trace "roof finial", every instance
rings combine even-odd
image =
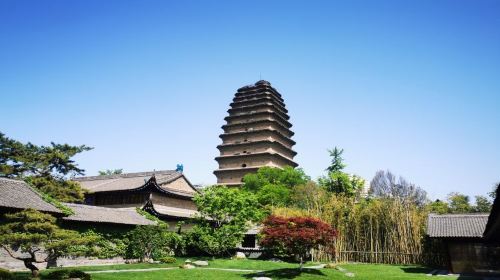
[[[175,169],[176,172],[183,173],[183,164],[177,164],[176,171]]]

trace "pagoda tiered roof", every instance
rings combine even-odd
[[[292,127],[292,124],[286,119],[282,117],[282,115],[272,110],[265,110],[267,111],[262,111],[250,112],[243,114],[234,115],[230,115],[224,118],[227,121],[241,120],[242,119],[250,120],[257,117],[262,116],[274,116],[280,119],[276,121],[282,122],[283,125],[288,127],[288,128]]]
[[[227,123],[222,126],[224,133],[218,136],[223,140],[222,144],[217,146],[221,153],[216,159],[220,168],[214,171],[219,183],[230,185],[240,185],[242,176],[246,173],[257,171],[261,167],[266,166],[283,167],[287,165],[294,167],[298,166],[292,159],[297,153],[291,149],[295,142],[290,138],[295,134],[289,129],[293,126],[289,121],[288,111],[285,107],[284,101],[280,93],[267,81],[261,80],[254,84],[240,88],[236,92],[228,110],[229,115],[224,118]],[[238,164],[240,167],[231,167]]]
[[[272,134],[279,137],[282,141],[286,142],[290,145],[294,145],[297,143],[296,142],[282,133],[278,130],[272,129],[255,129],[253,130],[243,131],[228,133],[224,133],[219,135],[220,138],[224,140],[225,139],[231,136],[240,135],[245,135],[249,137],[251,137],[253,134],[268,133]]]
[[[275,124],[282,128],[282,129],[288,131],[286,132],[290,134],[290,137],[296,134],[292,131],[286,126],[279,122],[269,118],[267,119],[263,119],[246,122],[242,123],[226,124],[221,127],[227,134],[227,129],[238,127],[243,127],[251,125],[260,124],[264,123]]]
[[[295,156],[298,153],[289,147],[278,141],[270,140],[266,139],[264,140],[259,140],[243,142],[235,143],[224,143],[217,146],[217,148],[221,151],[228,147],[233,147],[237,146],[242,148],[249,147],[253,145],[262,143],[270,145],[270,146],[277,145],[284,149],[288,151]]]

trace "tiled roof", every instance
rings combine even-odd
[[[186,218],[193,218],[198,212],[198,211],[190,209],[173,207],[156,204],[153,204],[153,210],[160,214],[173,217]]]
[[[30,208],[41,211],[45,212],[58,213],[62,213],[59,209],[53,205],[43,200],[39,193],[33,190],[28,184],[23,181],[4,178],[0,178],[0,207],[20,209],[25,209]]]
[[[86,222],[109,223],[115,224],[136,225],[152,225],[156,223],[148,219],[136,212],[135,208],[113,208],[94,206],[78,204],[64,203],[67,206],[73,210],[75,214],[63,218],[63,220]]]
[[[428,218],[427,233],[428,237],[454,237],[477,238],[482,237],[485,229],[488,218],[488,214],[454,214],[440,215],[430,214]]]
[[[154,175],[155,175],[156,180],[162,184],[172,181],[182,176],[182,174],[174,170],[166,170],[162,171],[143,172],[120,174],[113,175],[97,176],[74,178],[75,181],[79,182],[82,187],[90,192],[99,192],[123,190],[128,190],[138,188],[142,186]]]

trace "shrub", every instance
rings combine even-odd
[[[57,270],[50,272],[47,276],[43,277],[44,279],[57,280],[61,280],[73,278],[78,278],[84,280],[90,280],[92,279],[90,275],[80,270],[76,270],[60,269],[62,270]]]
[[[302,268],[303,262],[312,249],[317,249],[321,246],[325,247],[329,247],[329,252],[333,254],[334,250],[333,243],[337,234],[335,230],[328,224],[318,219],[307,217],[297,217],[287,218],[276,216],[269,216],[263,223],[264,226],[261,232],[261,236],[260,244],[262,248],[269,250],[277,256],[282,257],[294,257],[300,260],[300,268]]]
[[[91,280],[91,278],[90,274],[88,274],[80,270],[71,270],[69,274],[69,278],[80,278],[82,280]]]
[[[7,280],[14,279],[13,274],[9,271],[5,269],[0,268],[0,280]]]
[[[175,263],[177,261],[176,258],[172,257],[164,257],[160,259],[160,262],[165,263]]]
[[[141,262],[148,261],[152,259],[157,260],[171,255],[178,249],[183,246],[182,238],[179,234],[167,231],[167,225],[149,225],[145,226],[138,226],[128,234],[129,241],[126,256],[129,258],[138,258]]]

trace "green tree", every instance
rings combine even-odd
[[[290,189],[282,185],[275,185],[270,184],[262,186],[256,194],[257,199],[261,205],[268,205],[280,207],[283,207],[289,204],[290,198]]]
[[[473,210],[470,204],[470,200],[469,196],[456,192],[453,192],[449,194],[447,198],[451,213],[469,213]]]
[[[484,196],[478,195],[479,196],[475,196],[475,198],[476,202],[474,208],[473,206],[473,210],[474,212],[483,213],[488,213],[490,212],[492,207],[492,203],[488,198]]]
[[[69,176],[84,175],[84,170],[78,167],[72,158],[79,153],[93,149],[84,145],[78,146],[71,146],[67,144],[57,144],[52,142],[49,146],[38,146],[31,143],[24,144],[16,140],[10,139],[0,132],[0,177],[6,177],[23,179],[38,189],[63,202],[77,202],[83,200],[84,194],[78,183],[68,181]]]
[[[305,184],[310,178],[306,175],[302,169],[298,168],[293,168],[289,166],[285,166],[284,168],[268,167],[262,167],[255,173],[250,173],[244,176],[243,180],[244,184],[244,188],[249,191],[256,192],[261,188],[266,185],[281,185],[286,187],[290,189],[298,185]]]
[[[342,155],[344,150],[336,147],[332,150],[328,150],[331,158],[331,164],[327,167],[326,171],[328,171],[327,175],[323,176],[318,179],[319,185],[323,187],[328,191],[333,193],[346,195],[349,196],[355,196],[360,194],[363,189],[366,181],[357,175],[353,175],[343,172],[343,170],[346,166],[343,161]]]
[[[112,175],[123,174],[123,169],[117,169],[109,170],[111,169],[108,169],[104,170],[98,171],[99,176]]]
[[[74,249],[75,247],[92,244],[95,240],[94,238],[81,235],[75,231],[62,229],[57,226],[55,218],[50,215],[31,209],[27,209],[13,214],[5,214],[6,222],[0,226],[0,244],[8,253],[13,258],[23,261],[26,268],[30,269],[34,277],[37,277],[39,270],[35,263],[48,262],[48,266],[55,266],[58,257],[67,256],[78,255],[79,251]]]
[[[495,200],[498,190],[500,187],[500,182],[496,184],[493,187],[491,192],[488,192],[488,196],[493,200]]]
[[[293,205],[299,208],[303,209],[321,211],[325,204],[328,196],[325,189],[320,187],[313,181],[310,181],[305,184],[296,186],[293,190],[291,196],[291,201]]]
[[[244,234],[253,223],[259,221],[262,217],[262,213],[255,195],[247,191],[236,188],[228,188],[224,186],[212,186],[203,190],[202,193],[195,195],[194,200],[197,206],[199,213],[197,217],[197,221],[192,230],[192,241],[194,246],[212,256],[228,254],[229,250],[233,249],[242,241]]]
[[[283,168],[267,167],[262,167],[255,173],[250,173],[244,176],[243,180],[244,184],[243,188],[256,194],[257,199],[262,205],[285,206],[290,202],[290,194],[293,188],[296,186],[305,184],[310,178],[306,175],[302,169],[297,169],[287,166]]]
[[[445,214],[450,213],[451,210],[450,209],[448,205],[449,204],[444,201],[442,201],[438,199],[437,200],[430,203],[428,205],[429,212],[437,214]]]
[[[327,167],[326,171],[331,172],[338,172],[343,170],[343,169],[348,165],[344,164],[344,160],[342,157],[344,150],[336,147],[335,146],[333,150],[328,150],[329,153],[331,158],[331,162],[330,166]]]
[[[153,259],[157,260],[163,257],[173,254],[180,240],[180,236],[176,233],[167,231],[168,227],[164,222],[158,225],[142,225],[137,227],[129,233],[129,243],[127,251],[127,256],[134,258],[139,258],[141,262],[148,261]]]

